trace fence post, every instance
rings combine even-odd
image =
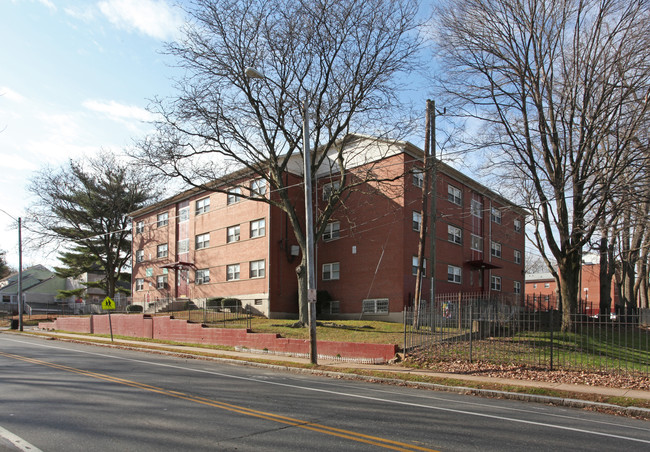
[[[469,360],[470,364],[473,363],[473,311],[473,307],[470,303],[469,308],[469,324],[470,328],[469,343]]]
[[[407,354],[407,308],[405,307],[403,311],[403,315],[404,333],[404,348],[403,346],[404,352],[404,358],[406,358]]]
[[[553,332],[554,328],[553,315],[553,309],[551,309],[550,312],[550,369],[552,372],[553,368]]]

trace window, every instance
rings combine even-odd
[[[449,201],[457,205],[462,205],[462,194],[461,190],[451,185],[448,185],[448,201]]]
[[[495,276],[491,276],[491,290],[496,291],[501,291],[501,277]]]
[[[259,260],[255,261],[251,261],[250,264],[250,273],[249,277],[252,278],[261,278],[265,277],[265,261],[263,260]]]
[[[145,273],[146,277],[152,277],[153,275],[153,268],[149,267],[151,268],[146,268]]]
[[[168,276],[166,275],[161,275],[157,276],[157,283],[156,285],[157,289],[163,289],[167,287],[168,280]]]
[[[472,199],[471,204],[471,214],[479,218],[482,218],[483,210],[482,204],[479,200]]]
[[[188,253],[189,251],[189,239],[184,239],[177,242],[177,253],[179,254]]]
[[[417,272],[419,265],[419,261],[418,256],[412,256],[412,274],[413,276],[417,276]],[[425,258],[423,261],[423,276],[426,276],[426,264],[427,262]]]
[[[514,250],[514,262],[517,264],[521,264],[522,262],[522,256],[521,251],[517,250]]]
[[[550,288],[550,283],[544,283],[544,287],[546,288]]]
[[[472,234],[471,237],[471,248],[472,250],[482,252],[483,250],[483,241],[482,237]]]
[[[169,215],[168,211],[163,213],[157,215],[157,227],[163,227],[168,225],[169,219]]]
[[[420,212],[413,211],[412,226],[413,230],[416,231],[420,231],[422,220],[422,216]]]
[[[336,221],[327,224],[324,231],[323,236],[323,240],[327,241],[334,240],[340,238],[340,221]]]
[[[209,246],[210,240],[210,236],[209,232],[204,234],[196,235],[195,240],[195,249],[199,250],[200,249],[208,248]]]
[[[227,266],[227,281],[239,280],[240,278],[240,264],[232,264]]]
[[[340,263],[336,262],[332,263],[323,264],[322,269],[322,278],[324,281],[331,280],[339,280]]]
[[[462,242],[462,231],[460,228],[450,225],[448,225],[448,241],[453,242],[451,243],[461,244]]]
[[[500,225],[502,221],[502,217],[501,212],[499,209],[492,207],[491,210],[491,221]]]
[[[497,242],[491,241],[491,255],[495,257],[499,257],[499,259],[502,255],[502,246],[501,244]]]
[[[138,278],[137,277],[135,287],[136,285],[136,291],[142,291],[144,288],[144,279],[142,278]]]
[[[255,299],[254,301],[254,305],[257,306],[259,306],[263,305],[263,300],[261,299]]]
[[[227,243],[230,243],[235,242],[240,240],[240,227],[241,226],[237,225],[236,226],[232,226],[227,228]]]
[[[521,232],[522,225],[520,219],[514,219],[514,228],[515,232]]]
[[[240,202],[241,198],[241,188],[237,187],[228,191],[227,196],[227,204],[229,205]]]
[[[164,258],[168,256],[168,244],[161,244],[157,246],[157,257],[160,258]]]
[[[138,221],[136,224],[136,233],[143,233],[144,227],[144,222],[142,221]]]
[[[336,314],[340,313],[340,302],[338,301],[330,301],[329,304],[329,314]]]
[[[5,303],[10,303],[11,301],[11,296],[9,295],[3,295],[3,300],[1,300]]]
[[[144,250],[137,250],[135,256],[136,263],[142,262],[144,259]]]
[[[251,196],[256,197],[264,197],[266,193],[266,181],[263,179],[256,179],[251,182],[251,188],[250,186]]]
[[[364,299],[362,303],[362,309],[363,313],[378,314],[387,314],[389,311],[389,299]]]
[[[197,269],[195,273],[195,283],[196,285],[200,285],[208,283],[210,280],[210,274],[209,269]]]
[[[413,184],[417,187],[422,188],[423,187],[424,179],[424,174],[422,170],[420,169],[414,169],[413,172]]]
[[[178,210],[178,223],[189,221],[190,208],[188,207],[184,207]]]
[[[534,289],[537,289],[537,283],[534,283],[533,286]]]
[[[251,221],[250,226],[250,238],[260,237],[265,235],[265,219],[261,219],[257,220]]]
[[[340,187],[340,181],[334,181],[334,182],[323,185],[322,199],[326,201],[329,200],[332,195],[339,191]]]
[[[514,281],[514,288],[513,290],[515,294],[521,294],[521,282],[517,281]]]
[[[448,281],[454,283],[461,284],[462,269],[459,267],[448,265]]]
[[[198,215],[209,212],[210,208],[210,198],[208,197],[196,201],[196,215]]]

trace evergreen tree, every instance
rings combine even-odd
[[[55,269],[60,276],[75,277],[87,272],[102,273],[103,279],[91,285],[103,288],[111,298],[116,294],[118,280],[124,278],[124,270],[129,267],[131,259],[131,234],[129,213],[142,207],[157,196],[153,178],[127,163],[120,162],[111,154],[102,151],[97,157],[73,161],[58,169],[48,168],[38,173],[30,185],[30,190],[39,200],[30,210],[32,228],[38,229],[40,243],[57,243],[66,246],[59,256],[63,266]]]

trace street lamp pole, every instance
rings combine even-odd
[[[316,314],[316,306],[317,294],[315,278],[315,263],[314,240],[313,215],[313,199],[311,169],[311,154],[309,142],[309,114],[308,109],[309,95],[308,93],[301,106],[302,110],[303,128],[303,169],[305,209],[306,250],[305,254],[307,277],[307,290],[308,304],[310,347],[310,360],[312,364],[317,364]],[[244,72],[247,78],[257,78],[262,79],[266,78],[261,72],[251,67],[247,67]]]

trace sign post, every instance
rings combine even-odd
[[[102,309],[108,311],[109,325],[111,338],[111,342],[113,342],[113,333],[112,328],[111,315],[110,317],[111,310],[115,310],[116,306],[114,301],[109,297],[107,296],[102,302]]]

